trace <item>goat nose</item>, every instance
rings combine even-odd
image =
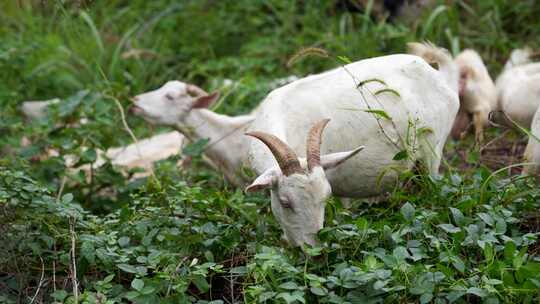
[[[133,102],[137,102],[139,100],[138,96],[133,96],[135,97],[131,97],[130,100]]]

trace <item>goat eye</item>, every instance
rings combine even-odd
[[[286,200],[281,200],[280,203],[283,208],[294,210],[294,209],[290,201]]]
[[[172,94],[171,93],[167,93],[166,95],[165,93],[165,97],[166,99],[171,101],[175,99],[174,98]]]

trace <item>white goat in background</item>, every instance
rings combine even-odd
[[[446,49],[437,47],[430,43],[414,43],[407,43],[409,53],[420,56],[430,63],[436,63],[450,86],[459,93],[460,101],[460,109],[456,117],[452,131],[452,137],[458,140],[469,125],[469,115],[472,115],[475,132],[475,137],[477,142],[483,141],[483,127],[487,125],[490,112],[497,109],[497,95],[495,87],[483,62],[479,55],[474,50],[466,50],[461,53],[454,59]]]
[[[485,65],[477,52],[470,49],[466,49],[457,56],[454,60],[458,67],[460,72],[459,89],[461,104],[464,110],[472,115],[473,123],[475,130],[475,137],[477,142],[483,142],[483,130],[484,126],[488,125],[488,120],[490,112],[498,109],[497,92],[494,84]]]
[[[89,175],[91,168],[96,169],[104,165],[108,158],[112,165],[119,169],[126,176],[129,169],[140,168],[144,170],[132,176],[133,179],[138,178],[145,177],[151,174],[154,162],[163,160],[181,153],[184,138],[178,131],[172,131],[147,138],[130,145],[122,147],[110,148],[105,151],[96,149],[97,158],[93,163],[75,167],[80,158],[75,155],[71,154],[64,155],[65,165],[69,169],[71,173],[76,173],[82,171]],[[50,149],[47,153],[46,157],[56,157],[60,155],[58,151]]]
[[[177,81],[169,81],[159,89],[138,95],[134,97],[134,104],[131,110],[134,114],[141,116],[150,123],[171,126],[178,130],[192,142],[202,139],[210,139],[204,152],[218,171],[224,174],[227,180],[237,186],[245,186],[246,180],[242,173],[242,167],[247,149],[248,140],[241,135],[246,132],[248,125],[255,119],[254,115],[229,116],[216,113],[208,109],[219,97],[219,93],[208,94],[197,86]]]
[[[180,154],[184,138],[179,132],[175,131],[157,135],[141,140],[136,143],[127,146],[107,149],[107,151],[97,150],[97,160],[91,165],[95,169],[104,165],[108,158],[112,165],[120,169],[125,175],[129,169],[140,168],[144,170],[134,175],[133,178],[143,177],[149,175],[152,171],[153,163]],[[49,100],[43,101],[29,101],[23,102],[20,108],[25,117],[31,120],[43,119],[47,114],[47,108],[62,101],[57,98]],[[69,154],[64,156],[65,164],[72,173],[82,171],[89,172],[91,168],[89,164],[78,167],[74,167],[80,159],[75,155]],[[41,158],[56,157],[60,155],[58,151],[50,148]],[[85,124],[87,120],[82,118],[78,124],[72,124],[68,127],[77,127],[81,124]],[[30,141],[24,136],[22,145],[26,146],[31,145]]]
[[[262,140],[250,143],[247,165],[259,175],[246,191],[254,191],[264,189],[271,189],[271,207],[285,233],[285,237],[294,245],[314,244],[317,231],[323,227],[325,201],[329,197],[331,188],[334,195],[345,197],[372,197],[396,186],[398,172],[411,168],[419,161],[425,164],[430,174],[437,175],[443,148],[459,106],[458,96],[445,80],[442,74],[432,68],[420,57],[408,55],[394,55],[363,60],[322,74],[306,77],[271,92],[261,104],[248,134]],[[319,149],[319,140],[327,118],[331,119]],[[304,131],[311,128],[306,152]],[[366,150],[354,156],[364,144]],[[347,159],[346,163],[338,167],[331,169]],[[307,162],[299,158],[307,156]],[[395,157],[404,154],[409,157]]]
[[[531,63],[531,60],[537,58],[538,54],[534,54],[529,48],[519,49],[513,51],[502,72],[496,81],[500,109],[506,116],[501,118],[497,115],[494,119],[498,122],[503,122],[511,125],[511,122],[506,121],[506,117],[525,128],[530,128],[533,117],[537,109],[540,105],[540,63]]]
[[[539,181],[540,179],[540,106],[536,111],[534,116],[532,120],[531,131],[532,135],[529,136],[529,140],[524,153],[524,162],[527,163],[524,167],[522,173],[525,175],[529,175],[536,176]]]
[[[125,170],[136,168],[141,168],[145,170],[142,173],[136,174],[135,177],[142,177],[150,174],[155,162],[163,160],[181,153],[184,137],[178,131],[171,131],[140,140],[136,143],[124,147],[110,148],[105,152],[105,157],[111,160],[111,164]],[[98,167],[104,164],[105,160],[102,155],[99,155],[93,167]]]
[[[58,98],[48,100],[40,101],[26,101],[22,102],[20,109],[21,111],[27,118],[32,120],[44,118],[47,114],[47,107],[59,103],[61,100]]]

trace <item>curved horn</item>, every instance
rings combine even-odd
[[[318,166],[321,166],[321,160],[320,149],[321,145],[322,133],[327,124],[331,119],[325,119],[320,121],[314,125],[310,130],[307,139],[307,150],[306,154],[307,160],[307,166],[310,173],[313,169]]]
[[[208,94],[208,93],[199,87],[193,84],[187,84],[186,89],[188,94],[196,97],[209,95]]]
[[[300,163],[296,154],[290,147],[278,138],[276,136],[262,132],[256,131],[252,132],[246,133],[246,135],[254,137],[258,139],[264,143],[270,150],[274,156],[283,174],[287,176],[297,173],[303,173]]]

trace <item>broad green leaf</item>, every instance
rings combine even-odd
[[[61,302],[65,301],[64,300],[68,295],[68,293],[64,290],[60,289],[53,292],[51,295],[53,298]]]
[[[126,293],[125,296],[128,300],[132,300],[140,296],[140,293],[136,291],[130,291]]]
[[[462,273],[466,272],[465,271],[465,265],[462,259],[456,256],[453,256],[451,259],[452,264],[456,269]]]
[[[156,287],[152,286],[143,286],[145,287],[141,289],[140,292],[145,295],[149,295],[155,293]]]
[[[323,296],[327,295],[327,290],[323,287],[311,287],[310,289],[311,293],[312,293],[318,296]]]
[[[278,287],[283,289],[292,290],[297,290],[299,288],[297,284],[295,282],[289,281],[290,282],[286,282],[279,285]]]
[[[449,208],[452,214],[453,219],[455,224],[461,227],[466,224],[466,220],[464,215],[463,214],[460,210],[456,208],[451,207]]]
[[[482,298],[487,296],[488,294],[489,293],[485,290],[480,288],[474,287],[470,287],[472,288],[468,288],[466,292],[469,294],[473,294],[477,296]]]
[[[118,239],[118,243],[120,247],[126,247],[128,244],[129,246],[130,238],[125,236]]]
[[[502,234],[506,233],[507,227],[507,225],[505,221],[501,219],[497,219],[495,227],[495,232],[498,234]]]
[[[465,291],[458,290],[449,292],[446,297],[450,303],[453,303],[459,299],[467,293]]]
[[[73,194],[69,193],[68,193],[62,196],[62,203],[64,204],[68,204],[72,202],[74,197]]]
[[[492,217],[488,214],[486,213],[479,213],[477,214],[487,225],[492,226],[494,225],[494,221]]]
[[[448,233],[457,233],[461,231],[461,229],[451,224],[440,224],[436,226],[442,229]]]
[[[137,273],[137,269],[133,266],[128,264],[119,264],[116,266],[125,272],[132,273],[134,274]]]
[[[144,286],[144,281],[140,279],[136,278],[132,280],[131,285],[132,288],[138,291],[142,291],[141,290]]]
[[[81,158],[79,162],[80,163],[82,164],[91,163],[95,162],[97,158],[97,154],[95,149],[87,149],[81,154]]]
[[[428,303],[432,300],[433,296],[433,294],[431,293],[424,293],[420,298],[420,303],[423,304]]]
[[[400,211],[403,216],[407,221],[411,221],[414,218],[415,210],[414,206],[408,202],[401,207]]]
[[[210,286],[207,281],[206,278],[200,275],[198,275],[193,278],[192,277],[192,281],[200,292],[207,292],[210,288]]]

